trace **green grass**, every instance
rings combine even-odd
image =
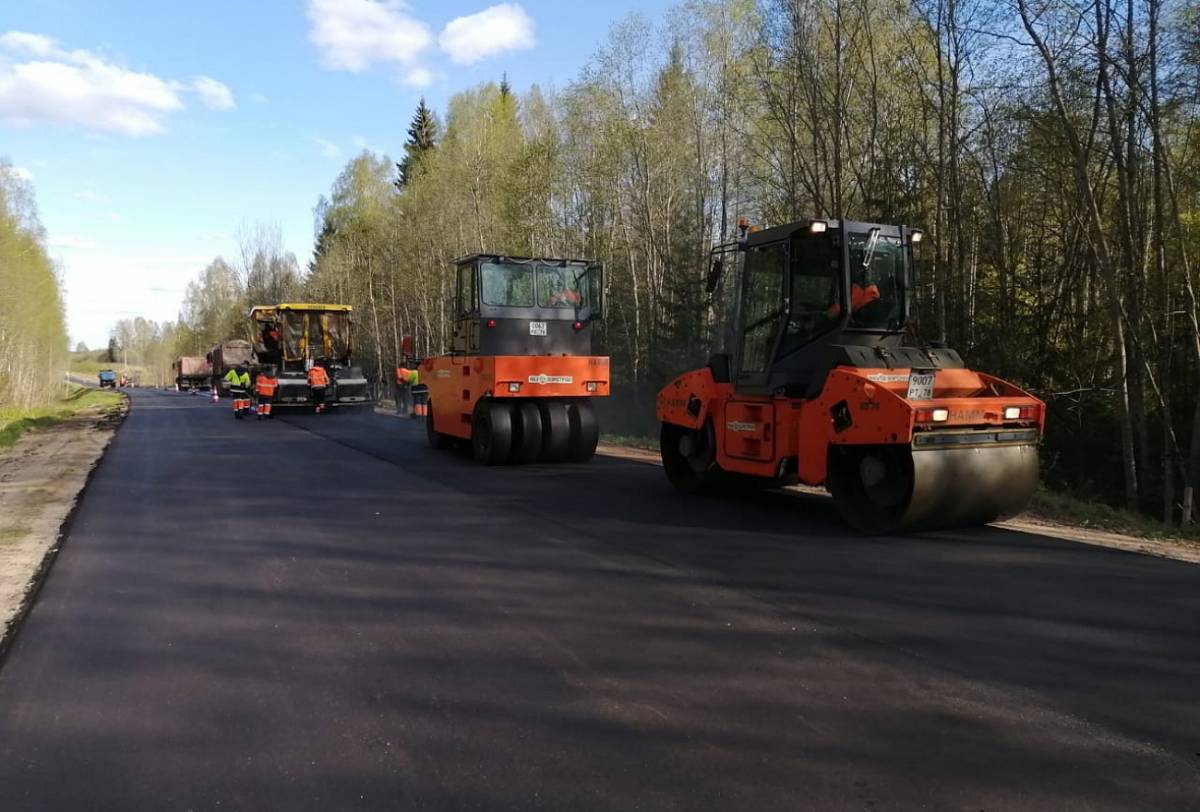
[[[625,435],[602,434],[600,438],[600,443],[616,446],[639,449],[650,451],[659,451],[659,443],[657,439],[649,437]]]
[[[1027,511],[1029,515],[1090,529],[1105,530],[1145,538],[1180,539],[1200,541],[1200,525],[1181,527],[1167,524],[1149,517],[1115,508],[1106,504],[1086,501],[1067,494],[1047,490],[1043,488],[1036,492]]]
[[[109,412],[120,409],[123,397],[120,393],[109,390],[97,390],[73,385],[64,397],[48,404],[30,409],[0,409],[0,448],[12,446],[28,430],[48,427],[88,410]]]

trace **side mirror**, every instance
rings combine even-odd
[[[714,258],[710,267],[706,282],[706,292],[710,294],[714,292],[720,281],[723,271],[723,259],[719,258]]]

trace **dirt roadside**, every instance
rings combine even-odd
[[[0,452],[0,656],[5,653],[23,616],[28,609],[58,550],[64,526],[72,512],[79,496],[128,410],[127,398],[120,411],[106,413],[103,408],[89,409],[48,427],[28,432],[10,448]]]

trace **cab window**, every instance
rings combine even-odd
[[[744,279],[741,302],[743,331],[741,344],[740,365],[741,373],[757,373],[766,371],[776,342],[783,300],[783,284],[788,252],[786,243],[781,242],[747,249],[744,260]]]

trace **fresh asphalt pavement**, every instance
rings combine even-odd
[[[364,412],[240,422],[202,396],[142,390],[80,504],[58,559],[0,672],[0,810],[584,810],[1059,810],[1200,809],[1200,567],[989,528],[891,538],[861,538],[842,529],[827,500],[776,493],[705,500],[675,495],[657,466],[601,457],[587,464],[484,469],[460,453],[429,450],[420,423]]]

